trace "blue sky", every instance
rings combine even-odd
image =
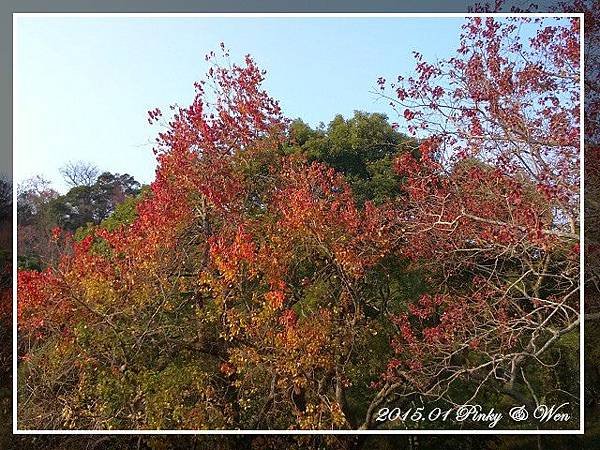
[[[223,42],[231,49],[232,60],[239,60],[248,52],[267,73],[265,88],[277,99],[288,117],[300,117],[312,125],[330,121],[337,112],[349,117],[356,110],[394,114],[386,103],[372,94],[379,76],[391,79],[411,72],[414,65],[411,51],[418,50],[428,58],[445,58],[456,49],[463,19],[441,18],[146,18],[19,17],[15,27],[16,88],[15,93],[15,182],[39,174],[49,179],[59,191],[66,189],[57,170],[69,160],[91,161],[103,170],[131,174],[141,182],[152,182],[155,166],[151,143],[159,129],[148,124],[146,111],[155,107],[165,108],[175,102],[186,106],[193,97],[193,83],[201,78],[208,68],[203,56]]]

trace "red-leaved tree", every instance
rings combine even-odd
[[[545,21],[524,19],[506,20],[480,17],[469,19],[463,28],[457,56],[431,64],[416,52],[416,75],[390,84],[380,79],[381,92],[407,121],[409,131],[423,139],[417,152],[398,158],[395,168],[406,176],[405,251],[417,265],[431,272],[430,284],[436,287],[395,318],[399,333],[392,343],[396,353],[382,379],[380,398],[422,396],[455,404],[470,403],[486,386],[533,406],[541,397],[528,378],[535,378],[535,367],[546,367],[559,361],[550,349],[566,335],[576,333],[579,325],[580,141],[580,42],[579,19]],[[526,40],[521,37],[526,29],[532,34]]]

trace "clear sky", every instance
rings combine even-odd
[[[391,79],[411,72],[414,66],[412,51],[417,50],[429,58],[445,58],[456,49],[463,19],[445,18],[130,18],[20,17],[15,24],[15,162],[15,182],[39,174],[49,179],[58,190],[65,191],[58,169],[68,161],[82,160],[92,162],[103,170],[130,174],[145,184],[153,180],[155,163],[151,148],[158,128],[147,123],[147,111],[156,107],[166,108],[174,102],[187,106],[193,96],[193,82],[200,79],[208,68],[203,56],[222,42],[231,50],[232,60],[239,61],[248,52],[267,73],[265,88],[277,99],[288,117],[300,117],[312,125],[330,121],[338,112],[348,117],[356,110],[393,114],[388,105],[373,94],[379,75]]]

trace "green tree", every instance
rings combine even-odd
[[[80,229],[85,229],[98,224],[110,217],[120,204],[140,193],[141,186],[130,174],[115,174],[103,171],[92,183],[87,178],[79,177],[72,173],[70,180],[80,180],[83,184],[73,186],[66,194],[62,195],[50,187],[50,183],[39,176],[26,181],[20,186],[17,199],[19,267],[40,269],[52,263],[57,257],[56,243],[52,242],[52,231],[56,226],[67,232],[75,233]],[[128,204],[131,208],[135,209],[135,204]],[[125,214],[122,209],[120,215]]]
[[[401,179],[393,170],[393,158],[404,152],[410,151],[416,147],[416,140],[396,131],[384,114],[356,111],[351,119],[346,119],[341,115],[337,115],[328,125],[313,129],[299,118],[293,121],[290,127],[290,144],[287,153],[302,152],[311,160],[325,163],[342,173],[348,181],[359,204],[369,200],[379,203],[401,194]]]
[[[129,196],[136,196],[140,190],[140,184],[129,174],[113,174],[109,172],[103,172],[92,185],[79,185],[70,189],[68,193],[53,200],[49,205],[51,213],[59,227],[65,230],[74,232],[79,228],[89,223],[98,224],[112,213],[117,205],[122,202]]]

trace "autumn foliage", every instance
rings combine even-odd
[[[548,369],[562,349],[570,349],[579,324],[579,21],[511,21],[473,18],[466,22],[456,56],[432,65],[416,54],[416,74],[391,84],[380,78],[381,93],[407,122],[407,146],[399,146],[392,165],[400,183],[399,194],[383,201],[357,201],[351,184],[341,172],[298,149],[289,122],[261,85],[265,75],[248,56],[241,65],[220,66],[215,53],[206,57],[213,63],[205,80],[197,83],[191,106],[149,111],[149,122],[163,124],[155,145],[158,168],[149,193],[138,200],[135,220],[113,228],[95,226],[82,239],[57,229],[51,239],[63,250],[59,262],[41,271],[20,270],[18,280],[19,415],[20,427],[96,429],[172,428],[313,429],[374,428],[378,406],[425,400],[451,406],[495,394],[511,401],[537,402],[539,396],[579,395],[577,383],[564,373],[555,376]],[[520,23],[536,31],[530,43],[518,40]]]

